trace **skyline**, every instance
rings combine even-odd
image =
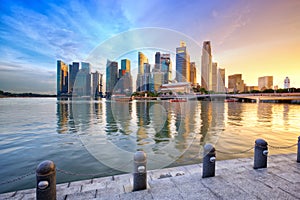
[[[62,60],[67,63],[85,61],[90,54],[98,45],[119,34],[134,29],[149,27],[155,27],[177,31],[191,38],[201,47],[203,41],[208,40],[212,42],[212,50],[213,62],[217,62],[219,67],[226,69],[226,76],[241,73],[247,85],[257,85],[259,76],[274,76],[274,84],[282,88],[284,79],[288,76],[291,81],[291,87],[300,87],[300,81],[297,76],[300,72],[300,15],[298,11],[300,7],[300,2],[296,0],[280,1],[213,1],[209,2],[203,1],[191,1],[187,4],[183,2],[157,1],[148,2],[144,1],[93,1],[83,2],[77,1],[67,2],[47,1],[37,4],[33,1],[9,1],[3,0],[0,6],[1,29],[0,34],[1,40],[0,80],[1,90],[17,92],[37,92],[55,94],[56,88],[56,60]],[[200,63],[201,51],[197,55],[199,60],[192,61]],[[132,60],[132,67],[137,69],[137,65]],[[118,44],[122,47],[127,44]],[[173,45],[178,46],[178,42]],[[149,62],[153,59],[149,57]]]

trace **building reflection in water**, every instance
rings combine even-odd
[[[71,99],[67,98],[59,98],[57,101],[56,105],[57,107],[57,133],[61,134],[64,133],[75,133],[77,132],[74,120],[73,114],[73,110],[72,103]]]
[[[273,104],[269,103],[258,103],[257,106],[257,122],[260,124],[262,124],[267,127],[271,127],[272,126],[273,110],[272,112]]]
[[[177,163],[188,163],[191,158],[199,154],[202,145],[207,142],[214,143],[216,139],[224,127],[224,102],[216,103],[201,101],[174,102],[164,101],[160,102],[154,101],[142,101],[122,102],[99,100],[81,100],[63,101],[58,101],[57,107],[58,129],[58,133],[66,133],[72,130],[76,130],[81,140],[85,147],[95,158],[108,165],[113,165],[126,157],[130,159],[136,150],[144,150],[153,162],[149,164],[150,168],[165,167],[173,162]],[[158,166],[157,163],[162,163],[162,166]]]

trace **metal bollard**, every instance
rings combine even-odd
[[[133,187],[133,191],[135,191],[147,189],[147,176],[146,163],[147,165],[146,154],[142,151],[137,151],[134,155],[134,162]]]
[[[300,135],[298,138],[298,145],[297,158],[297,162],[300,163]]]
[[[37,166],[36,173],[36,178],[37,182],[36,187],[36,199],[39,200],[45,200],[43,199],[51,200],[55,200],[56,198],[56,172],[55,163],[54,165],[53,161],[47,160],[42,162]]]
[[[265,140],[261,139],[257,139],[255,142],[254,159],[254,167],[252,168],[256,169],[263,168],[267,168],[267,164],[268,148],[268,144]]]
[[[215,176],[215,163],[216,157],[215,148],[210,144],[206,144],[204,147],[204,152],[203,165],[203,169],[202,178],[212,177]]]

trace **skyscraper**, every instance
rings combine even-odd
[[[114,90],[115,85],[117,84],[118,78],[118,62],[107,60],[106,71],[106,93],[107,97],[110,97],[112,94]]]
[[[91,74],[92,76],[91,75],[92,79],[92,95],[93,97],[101,95],[100,94],[100,90],[102,78],[102,74],[101,74],[97,71]]]
[[[144,66],[144,72],[142,80],[142,88],[141,86],[142,90],[140,91],[150,91],[150,83],[151,85],[150,80],[151,75],[150,73],[151,69],[151,65],[147,63],[145,63]]]
[[[262,91],[268,89],[273,89],[273,76],[262,76],[264,77],[259,77],[258,80],[258,87],[260,91]]]
[[[198,84],[197,83],[197,82],[196,67],[195,62],[190,62],[190,82],[194,85]]]
[[[77,74],[79,70],[79,63],[77,62],[73,62],[73,63],[69,65],[69,89],[68,89],[70,94],[71,92],[72,94],[74,85],[76,78]]]
[[[215,92],[217,92],[217,83],[218,79],[217,75],[218,77],[217,68],[217,64],[218,63],[214,62],[212,64],[212,80],[211,82],[212,88],[211,90]]]
[[[161,70],[161,53],[160,52],[156,52],[155,57],[155,64],[154,68],[157,70]]]
[[[242,74],[236,74],[228,76],[228,92],[235,92],[233,93],[239,92],[243,92],[245,91],[245,87],[244,80],[242,80]]]
[[[172,65],[170,57],[170,54],[162,54],[160,57],[161,62],[160,60],[161,72],[165,73],[164,74],[164,79],[163,83],[165,84],[169,84],[167,83],[171,82],[172,78]]]
[[[190,82],[190,56],[187,51],[186,44],[183,42],[181,42],[180,47],[176,48],[176,80],[179,82]]]
[[[218,81],[217,88],[217,92],[222,93],[226,92],[225,83],[225,68],[218,68]]]
[[[143,74],[144,72],[144,64],[147,63],[148,63],[148,59],[142,52],[138,52],[138,66],[139,64],[138,68],[138,72],[139,74]]]
[[[132,78],[130,69],[131,67],[130,65],[131,63],[129,59],[122,59],[121,62],[121,69],[119,71],[119,78],[118,89],[120,89],[120,93],[128,95],[131,95],[132,91]]]
[[[210,41],[204,41],[203,44],[201,62],[201,87],[208,91],[212,90],[212,60],[211,45]]]
[[[63,94],[67,94],[68,92],[68,67],[65,63],[60,60],[57,60],[57,95],[59,96]]]
[[[77,74],[73,89],[73,94],[79,96],[91,96],[91,89],[92,85],[91,81],[90,64],[86,62],[81,62],[81,68]]]
[[[141,91],[142,89],[143,82],[144,68],[144,64],[147,63],[148,63],[148,59],[142,52],[138,52],[138,71],[136,83],[136,89],[137,91]]]
[[[131,67],[131,63],[129,59],[122,59],[121,62],[121,70],[125,70],[125,74],[127,72],[130,72]]]

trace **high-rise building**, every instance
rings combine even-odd
[[[143,74],[144,72],[144,64],[147,63],[148,63],[148,59],[142,52],[138,52],[138,66],[139,64],[138,68],[138,72],[139,74]]]
[[[260,91],[262,91],[268,89],[273,89],[273,76],[265,76],[263,77],[259,77],[258,80],[258,87]]]
[[[190,82],[195,86],[197,83],[197,75],[195,62],[190,62]]]
[[[91,70],[90,63],[85,62],[81,62],[81,69],[84,73],[86,76],[86,81],[85,85],[86,89],[84,90],[86,90],[85,94],[86,96],[90,96],[91,94],[91,89],[92,85],[91,78]]]
[[[68,89],[70,94],[71,92],[72,94],[74,85],[76,78],[77,74],[79,70],[79,62],[73,62],[73,63],[69,65],[69,89]]]
[[[90,64],[86,62],[81,62],[81,68],[77,74],[73,89],[73,94],[79,96],[90,96],[92,95],[91,91],[92,85],[91,81]]]
[[[106,93],[107,97],[110,97],[112,94],[114,90],[115,85],[117,84],[118,78],[118,62],[107,60],[106,71]]]
[[[59,60],[57,60],[57,95],[59,96],[63,94],[67,94],[68,92],[68,67],[63,61]]]
[[[212,91],[217,92],[217,87],[218,75],[217,68],[217,64],[216,62],[212,62],[212,79],[211,83],[212,87]]]
[[[155,64],[154,68],[158,71],[159,70],[161,70],[161,53],[160,52],[156,52],[155,57]]]
[[[226,92],[225,83],[225,68],[218,68],[218,73],[217,78],[218,76],[217,85],[217,92],[220,93],[224,93]]]
[[[240,93],[245,91],[245,87],[244,80],[242,80],[242,74],[236,74],[228,76],[228,92],[239,93]]]
[[[122,59],[121,62],[121,70],[125,70],[125,74],[127,72],[130,72],[131,68],[131,63],[129,59]]]
[[[201,62],[201,85],[205,90],[210,91],[212,90],[212,59],[211,42],[209,41],[204,41],[203,44]]]
[[[151,65],[147,63],[145,63],[144,66],[144,72],[142,80],[142,88],[141,86],[142,90],[140,91],[150,91],[151,86],[150,88],[151,81],[150,83],[151,74],[150,73],[151,69]]]
[[[100,90],[102,78],[102,74],[101,74],[97,71],[91,74],[92,76],[91,75],[92,79],[92,95],[93,97],[101,95],[100,94]]]
[[[190,82],[190,56],[187,51],[187,48],[185,42],[182,41],[180,45],[180,47],[176,48],[176,80],[179,82]]]
[[[160,60],[161,72],[165,73],[164,74],[164,79],[163,83],[166,84],[170,83],[172,79],[172,63],[170,58],[170,54],[161,54],[161,58],[160,56],[161,62]]]
[[[290,80],[287,76],[284,81],[284,89],[286,89],[290,88]]]
[[[130,60],[126,59],[122,59],[121,62],[121,69],[119,71],[119,78],[118,89],[119,89],[121,94],[131,95],[132,91],[132,78],[130,70]]]
[[[148,59],[142,52],[138,52],[138,71],[136,83],[136,89],[137,91],[141,91],[143,90],[142,86],[143,84],[144,70],[145,72],[144,68],[144,64],[147,63],[148,63]]]
[[[157,72],[152,72],[151,75],[151,91],[154,92],[158,92],[162,84],[163,86],[165,79],[165,73],[163,72],[159,72],[159,71]]]

